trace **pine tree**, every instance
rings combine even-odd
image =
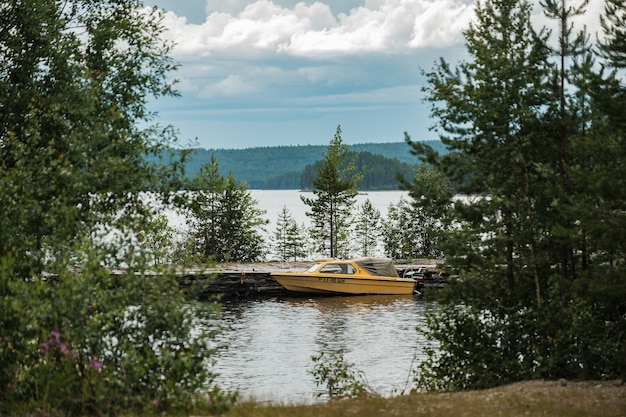
[[[288,229],[287,237],[288,253],[289,257],[296,261],[299,257],[302,258],[307,256],[309,252],[310,243],[308,240],[308,230],[304,224],[300,225],[294,222]]]
[[[546,213],[552,224],[551,236],[552,240],[547,246],[558,252],[560,269],[560,273],[565,279],[573,280],[577,274],[576,255],[581,247],[580,236],[579,217],[575,212],[576,199],[585,198],[586,191],[581,189],[571,178],[571,168],[585,162],[578,159],[576,147],[578,142],[583,141],[590,120],[588,114],[589,94],[586,90],[588,71],[582,71],[581,64],[588,58],[588,68],[594,65],[590,56],[591,49],[588,43],[588,37],[584,31],[574,34],[572,19],[585,13],[588,0],[581,1],[575,6],[569,6],[567,0],[546,0],[542,2],[546,15],[560,24],[555,45],[550,49],[555,61],[552,77],[552,99],[547,102],[545,140],[543,148],[545,153],[550,159],[543,162],[543,167],[555,180],[550,186],[553,203]],[[583,247],[581,253],[587,252]]]
[[[419,206],[412,200],[408,200],[403,197],[395,204],[390,205],[387,216],[383,221],[382,235],[386,255],[395,259],[406,259],[425,258],[438,259],[442,257],[442,252],[438,244],[438,233],[441,227],[437,219],[427,214],[423,208]]]
[[[389,257],[395,259],[411,259],[413,251],[413,244],[412,233],[420,226],[414,223],[410,203],[403,197],[395,204],[389,205],[386,218],[382,220],[383,228],[383,234],[382,232],[385,254]]]
[[[261,232],[268,221],[263,218],[265,212],[257,207],[258,202],[252,197],[245,183],[238,184],[230,172],[225,179],[225,187],[222,199],[222,206],[223,210],[221,219],[223,239],[222,255],[219,259],[230,261],[257,261],[263,258],[266,250]]]
[[[448,202],[451,228],[443,240],[447,266],[463,276],[442,300],[444,307],[429,319],[428,336],[446,348],[423,363],[422,383],[433,388],[458,389],[479,388],[527,378],[601,378],[623,375],[626,333],[624,323],[623,236],[605,239],[600,235],[624,224],[623,165],[623,132],[623,89],[615,74],[594,73],[594,55],[584,31],[572,38],[569,18],[583,12],[584,5],[571,9],[563,2],[545,2],[548,15],[557,18],[561,25],[556,48],[549,48],[547,32],[534,33],[529,22],[530,3],[502,0],[478,4],[475,23],[464,33],[472,60],[452,70],[443,60],[429,76],[428,96],[451,153],[443,157],[422,145],[411,143],[416,154],[442,172],[464,196]],[[623,3],[603,22],[623,22]],[[413,184],[412,195],[419,196],[419,184]],[[609,62],[613,62],[612,53],[605,52]],[[613,188],[617,176],[620,189]],[[613,42],[610,35],[605,47]]]
[[[419,238],[415,245],[415,256],[427,258],[444,258],[445,235],[451,228],[454,220],[450,215],[450,202],[453,197],[453,190],[448,180],[439,170],[435,169],[427,163],[422,163],[417,169],[411,182],[400,176],[401,189],[409,190],[413,215],[417,219],[419,226],[414,232]],[[414,144],[407,135],[406,140],[409,145]]]
[[[306,255],[306,235],[298,225],[293,218],[287,207],[283,206],[282,210],[278,215],[276,228],[274,234],[274,250],[276,254],[281,261],[286,261],[291,259],[296,262],[298,257],[302,257]]]
[[[214,258],[217,254],[222,252],[222,212],[223,210],[221,197],[225,188],[225,181],[219,172],[219,165],[215,156],[212,154],[210,162],[202,166],[193,183],[193,187],[194,193],[191,204],[192,223],[191,227],[193,238],[195,245],[193,252],[199,255],[200,259],[204,261]]]
[[[536,209],[543,203],[535,201],[541,192],[542,175],[536,163],[542,148],[542,138],[534,132],[540,125],[540,109],[550,91],[547,85],[548,69],[545,35],[535,33],[530,25],[530,3],[505,0],[503,1],[478,3],[476,9],[477,19],[465,33],[469,52],[474,59],[453,70],[443,61],[428,75],[429,86],[426,90],[433,105],[433,115],[439,119],[441,128],[446,134],[441,139],[452,152],[437,161],[437,169],[446,174],[462,194],[489,197],[476,199],[470,204],[457,204],[457,220],[461,222],[450,242],[458,242],[457,247],[447,247],[446,256],[449,262],[465,269],[474,268],[482,275],[494,265],[505,265],[493,278],[505,281],[510,297],[514,297],[516,282],[525,282],[530,271],[534,280],[537,299],[541,298],[540,264],[536,239],[541,231],[536,218]],[[466,262],[470,259],[476,263],[471,266]],[[524,235],[524,241],[515,241]],[[494,249],[485,251],[486,246]]]
[[[252,197],[244,183],[238,184],[231,174],[224,178],[219,172],[219,165],[214,154],[210,162],[204,165],[193,182],[194,190],[191,207],[192,215],[192,228],[195,239],[195,252],[203,262],[212,261],[252,261],[260,259],[264,254],[263,238],[260,233],[261,229],[267,222],[263,217],[264,211],[257,209],[257,203]]]
[[[348,242],[351,211],[357,195],[357,184],[360,178],[360,174],[355,174],[354,162],[347,161],[348,147],[342,143],[341,132],[342,127],[338,126],[335,135],[324,154],[324,160],[318,171],[317,175],[313,180],[313,192],[317,198],[309,198],[301,196],[302,201],[312,210],[306,213],[312,220],[311,233],[320,253],[326,253],[332,258],[346,253],[350,249],[345,246]]]
[[[381,235],[381,215],[380,211],[374,208],[370,200],[366,199],[364,203],[358,207],[358,211],[356,214],[355,228],[354,232],[356,237],[355,241],[358,242],[359,251],[361,255],[366,257],[375,255],[378,242]]]
[[[282,211],[278,214],[276,228],[274,234],[274,249],[280,261],[285,261],[289,258],[288,253],[289,232],[293,223],[295,223],[291,214],[286,206],[283,206]]]

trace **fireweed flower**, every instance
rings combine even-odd
[[[53,329],[50,333],[49,338],[43,345],[40,350],[42,354],[47,354],[50,350],[52,348],[57,347],[61,345],[59,332]]]
[[[72,352],[70,352],[66,345],[60,341],[60,333],[56,330],[52,330],[50,333],[49,338],[42,346],[40,349],[40,352],[43,356],[52,352],[56,352],[60,353],[61,359],[64,360],[68,355],[73,357],[76,355]]]
[[[91,359],[89,362],[88,367],[92,369],[96,369],[98,370],[102,369],[103,365],[101,362],[95,359]]]

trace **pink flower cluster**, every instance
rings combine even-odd
[[[76,357],[75,353],[70,351],[65,344],[61,342],[59,332],[55,330],[50,332],[49,339],[44,343],[40,349],[40,353],[44,355],[52,353],[59,353],[61,360],[65,360],[69,356]],[[95,359],[91,359],[88,364],[88,368],[93,369],[100,370],[103,366],[102,362]]]
[[[60,335],[58,331],[54,330],[50,332],[49,340],[45,342],[40,350],[41,354],[47,354],[51,351],[59,351],[64,359],[70,353],[66,345],[60,341]]]
[[[93,359],[92,358],[89,362],[88,367],[92,369],[96,369],[98,370],[102,369],[103,365],[100,361]]]

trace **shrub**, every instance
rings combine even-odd
[[[314,376],[315,382],[318,387],[326,385],[326,392],[318,392],[315,396],[320,397],[326,394],[332,399],[351,398],[360,396],[371,391],[369,388],[363,372],[356,369],[353,364],[346,362],[342,351],[333,351],[327,360],[323,351],[318,355],[313,355],[312,359],[315,364],[314,369],[309,373]]]
[[[94,250],[87,255],[78,272],[63,268],[57,276],[24,281],[13,278],[11,258],[4,257],[0,266],[0,414],[25,415],[36,411],[45,415],[113,415],[132,412],[188,411],[193,409],[222,410],[234,403],[235,395],[223,392],[213,384],[215,374],[210,370],[211,356],[215,350],[212,340],[216,330],[209,321],[217,304],[194,302],[181,291],[174,275],[164,270],[150,274],[130,268],[123,273],[114,273],[103,267],[98,254]],[[138,255],[137,262],[149,258]]]

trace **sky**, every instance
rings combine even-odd
[[[340,125],[342,130],[342,141],[346,144],[403,141],[405,131],[415,140],[438,139],[422,90],[426,82],[422,71],[429,71],[441,57],[453,65],[467,58],[462,32],[473,18],[473,0],[256,0],[146,0],[146,4],[166,9],[164,38],[175,43],[171,56],[181,67],[171,76],[179,81],[175,86],[182,96],[176,98],[162,98],[150,104],[159,113],[158,122],[178,129],[180,145],[219,149],[230,149],[290,145],[328,145]],[[603,6],[601,0],[591,0],[587,9],[589,13],[578,24],[597,30],[597,17]],[[550,25],[538,8],[533,20],[540,25]]]

